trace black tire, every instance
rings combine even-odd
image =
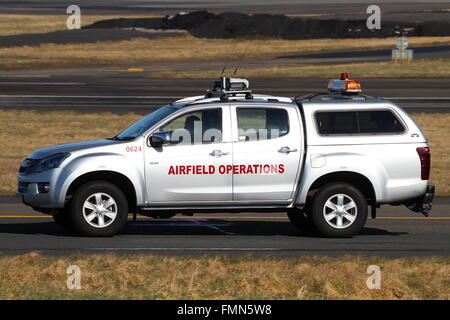
[[[123,229],[126,224],[128,215],[128,205],[127,200],[123,192],[116,186],[106,181],[92,181],[80,186],[74,194],[69,206],[69,211],[70,219],[72,222],[74,231],[82,235],[87,236],[101,237],[102,236],[112,236],[117,234]],[[115,204],[109,208],[116,213],[114,220],[104,215],[102,218],[104,226],[102,228],[100,225],[99,217],[95,217],[90,223],[84,216],[90,215],[90,213],[95,213],[95,211],[85,210],[83,208],[85,201],[89,200],[93,201],[97,200],[94,195],[97,194],[101,194],[100,200],[106,199],[102,201],[106,203],[108,199],[112,198]],[[97,224],[100,226],[92,226]]]
[[[366,199],[360,191],[352,185],[345,183],[332,183],[322,187],[315,195],[312,205],[312,220],[318,232],[322,235],[328,237],[350,237],[358,234],[365,224],[367,219],[368,209]],[[326,213],[329,217],[333,217],[333,209],[328,207],[324,208],[329,198],[333,204],[338,204],[339,198],[342,199],[342,204],[339,208],[350,204],[353,200],[356,209],[349,209],[343,213],[341,209],[338,209],[338,214],[327,222],[325,215]]]
[[[298,229],[309,233],[314,232],[316,232],[316,228],[311,217],[311,207],[312,206],[308,205],[305,208],[301,209],[295,209],[297,208],[289,209],[287,212],[288,217],[291,223]]]
[[[60,227],[67,231],[73,232],[71,231],[75,230],[73,228],[73,224],[71,220],[69,215],[68,210],[61,210],[61,211],[53,215],[53,218],[56,224]]]

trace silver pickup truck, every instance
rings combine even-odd
[[[346,237],[356,235],[365,224],[369,213],[375,219],[377,209],[381,204],[406,205],[412,210],[427,215],[434,195],[434,187],[428,184],[430,168],[430,152],[425,135],[407,113],[391,102],[362,94],[360,84],[343,74],[340,79],[330,80],[327,92],[292,98],[253,94],[246,79],[222,78],[205,95],[186,98],[159,108],[112,138],[53,146],[37,150],[22,162],[18,175],[18,192],[24,203],[38,211],[52,215],[57,223],[68,231],[87,236],[109,236],[119,233],[125,225],[130,213],[159,218],[169,218],[177,214],[190,215],[201,212],[285,211],[294,226],[330,237]]]

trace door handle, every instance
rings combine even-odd
[[[289,147],[285,146],[281,148],[277,151],[280,153],[288,154],[292,152],[296,152],[299,151],[295,148],[296,149],[290,149]]]
[[[223,152],[220,150],[215,150],[211,152],[210,151],[209,155],[215,157],[220,157],[224,155],[228,155],[230,153],[228,152]]]

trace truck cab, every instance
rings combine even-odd
[[[19,193],[24,203],[41,212],[53,215],[56,222],[67,230],[88,236],[109,236],[119,233],[126,224],[129,213],[167,219],[177,214],[191,215],[197,212],[285,211],[294,225],[303,230],[315,231],[325,236],[345,237],[357,234],[367,219],[369,205],[373,218],[381,204],[404,204],[416,211],[427,213],[435,190],[428,184],[430,157],[426,137],[412,119],[400,108],[390,102],[360,94],[357,83],[345,78],[330,81],[329,92],[293,98],[253,94],[246,79],[222,78],[204,95],[178,100],[153,112],[112,138],[55,146],[37,150],[22,163],[18,173]]]

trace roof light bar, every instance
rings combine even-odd
[[[340,78],[341,79],[333,79],[329,80],[328,85],[328,90],[331,92],[337,92],[343,94],[356,94],[361,93],[362,89],[360,82],[355,80],[349,80],[348,73],[341,73]]]

